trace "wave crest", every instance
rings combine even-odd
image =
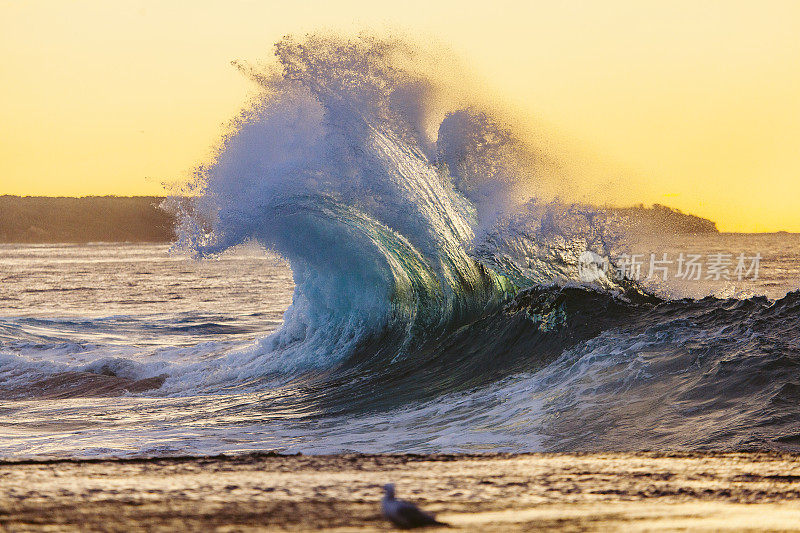
[[[202,211],[214,219],[211,238],[194,238],[201,255],[216,254],[251,239],[289,259],[297,287],[282,330],[260,342],[277,371],[300,367],[324,367],[343,360],[365,339],[389,330],[401,333],[395,357],[445,326],[468,323],[498,306],[521,287],[539,283],[576,281],[578,256],[588,248],[608,245],[598,234],[598,214],[586,206],[580,210],[535,196],[536,190],[523,194],[523,186],[530,186],[530,172],[524,169],[530,153],[486,113],[472,107],[444,111],[435,141],[426,134],[437,83],[423,71],[430,57],[404,42],[364,37],[352,40],[314,35],[301,42],[288,37],[275,46],[280,68],[262,70],[238,65],[263,87],[263,93],[236,123],[235,132],[225,138],[214,163],[202,169]]]

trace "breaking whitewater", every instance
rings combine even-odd
[[[212,162],[202,167],[182,192],[197,195],[190,210],[177,199],[171,206],[181,214],[181,237],[170,252],[154,246],[59,248],[3,249],[2,258],[12,267],[61,258],[61,275],[76,277],[75,305],[43,316],[47,298],[63,298],[57,287],[30,312],[9,306],[0,318],[0,388],[2,395],[0,450],[3,456],[86,456],[215,453],[271,448],[289,452],[440,452],[777,447],[800,444],[800,295],[791,262],[797,259],[797,239],[790,235],[759,242],[768,261],[785,266],[769,290],[731,286],[701,299],[682,298],[669,290],[603,275],[590,282],[580,281],[578,265],[584,252],[612,258],[631,247],[635,230],[603,209],[567,198],[579,184],[544,151],[523,140],[486,109],[453,95],[452,85],[427,75],[442,57],[400,41],[312,36],[302,41],[287,38],[276,45],[277,65],[263,68],[238,65],[262,90],[223,139]],[[129,284],[130,312],[118,311],[120,299],[92,300],[102,282]],[[161,293],[181,276],[207,286],[204,291]],[[42,287],[20,273],[5,280],[21,296]],[[709,237],[693,245],[709,252],[731,240]],[[186,251],[208,267],[187,267]],[[257,309],[266,297],[276,310]],[[116,279],[104,269],[113,261]]]

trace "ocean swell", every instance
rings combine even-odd
[[[394,339],[373,355],[386,362],[401,359],[449,329],[465,326],[496,310],[522,287],[577,281],[577,259],[586,250],[608,251],[609,237],[599,213],[586,206],[568,206],[522,189],[531,172],[522,168],[526,153],[517,140],[484,112],[472,107],[438,110],[443,117],[433,140],[426,134],[436,82],[424,74],[425,55],[403,43],[366,37],[354,40],[312,35],[302,42],[287,38],[276,45],[277,68],[261,70],[239,65],[264,90],[224,140],[213,163],[201,169],[199,213],[212,221],[213,231],[183,235],[202,256],[213,255],[252,239],[290,260],[296,289],[282,329],[259,342],[264,373],[329,367],[348,360],[376,337]],[[607,279],[597,287],[621,289]]]

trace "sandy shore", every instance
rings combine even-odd
[[[456,455],[414,456],[279,456],[268,454],[229,457],[99,461],[0,462],[0,529],[11,531],[212,531],[316,530],[367,531],[392,529],[380,518],[378,503],[383,483],[396,482],[399,497],[414,500],[463,531],[603,531],[754,530],[800,531],[800,455],[755,453],[709,454],[600,453],[596,454]]]

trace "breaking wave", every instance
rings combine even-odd
[[[0,393],[6,398],[98,396],[127,393],[154,397],[166,420],[179,419],[193,437],[207,430],[211,444],[196,444],[200,453],[268,446],[302,452],[396,452],[739,447],[765,444],[799,446],[800,292],[780,298],[672,299],[653,296],[636,284],[600,276],[589,284],[579,279],[579,259],[587,250],[608,258],[625,248],[624,228],[605,211],[554,193],[579,186],[557,170],[548,151],[523,140],[495,114],[459,96],[453,82],[429,75],[444,58],[401,41],[371,37],[352,39],[315,35],[300,41],[288,37],[276,45],[277,66],[237,66],[262,89],[220,144],[213,162],[200,168],[188,188],[196,200],[172,202],[182,213],[179,246],[207,259],[252,242],[289,260],[294,281],[293,299],[276,331],[254,330],[263,323],[249,319],[243,331],[228,323],[231,317],[195,314],[75,320],[16,318],[0,321]],[[140,423],[152,449],[188,449],[170,422],[139,416],[140,403],[120,403],[134,422],[116,431],[138,444]],[[208,341],[187,345],[173,344],[187,331]],[[83,436],[63,446],[78,449],[86,443]],[[160,346],[150,344],[155,331],[160,333]]]
[[[437,109],[442,118],[433,138],[426,131],[442,88],[424,73],[424,66],[431,58],[401,42],[364,38],[356,40],[313,36],[302,42],[287,38],[276,45],[279,68],[263,70],[238,65],[263,87],[263,95],[243,114],[224,141],[213,164],[201,169],[199,211],[214,228],[208,234],[202,222],[187,220],[184,241],[206,257],[253,240],[289,259],[297,287],[282,329],[260,342],[262,372],[329,367],[343,362],[370,344],[378,360],[394,361],[406,358],[432,337],[475,321],[494,311],[523,287],[578,282],[577,258],[588,249],[607,254],[614,235],[601,213],[586,205],[566,204],[536,191],[535,149],[525,146],[491,116],[475,107]],[[603,290],[624,290],[604,279]],[[375,350],[374,338],[391,339]]]

